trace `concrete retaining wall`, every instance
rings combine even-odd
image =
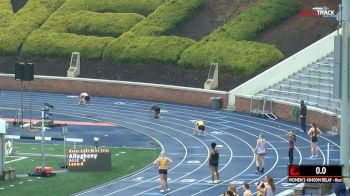
[[[70,93],[79,94],[82,92],[86,92],[92,96],[107,96],[124,98],[148,100],[193,105],[211,107],[210,97],[222,97],[221,107],[226,107],[228,100],[228,92],[193,88],[164,85],[120,81],[102,80],[93,79],[71,78],[44,76],[35,76],[35,80],[30,82],[23,82],[26,89],[31,88],[32,91],[37,91],[61,93]],[[13,74],[0,74],[0,89],[17,90],[21,90],[21,81],[16,81]]]
[[[340,120],[338,116],[334,113],[324,110],[318,108],[310,107],[309,105],[307,115],[307,124],[311,124],[313,122],[324,132],[331,131],[334,125],[339,132],[340,128]],[[292,107],[295,106],[299,107],[299,105],[293,103],[274,100],[272,102],[273,113],[280,119],[286,120],[294,122],[299,122],[299,120],[294,119],[292,115]],[[240,112],[249,113],[250,111],[251,96],[236,95],[235,106],[236,110]],[[256,99],[254,103],[260,102],[261,107],[263,103],[262,99],[261,101]]]

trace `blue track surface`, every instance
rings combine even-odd
[[[95,125],[80,125],[68,124],[68,133],[66,137],[71,138],[79,138],[83,139],[84,143],[78,143],[79,146],[80,144],[90,146],[94,145],[93,138],[96,137],[100,138],[99,146],[120,147],[147,148],[156,148],[156,143],[150,138],[141,133],[136,132],[131,130],[127,128],[116,125],[112,126]],[[21,130],[19,126],[14,126],[10,123],[9,129],[7,131],[8,136],[9,135],[36,136],[41,136],[40,129],[37,130],[27,131],[27,129]],[[50,118],[56,121],[71,122],[87,122],[98,123],[100,122],[90,119],[84,119],[77,117],[68,116],[66,115],[56,114]],[[63,138],[61,125],[57,127],[47,128],[45,134],[46,137]],[[0,109],[0,118],[13,119],[16,114],[17,110],[15,109],[6,109],[2,108],[4,109]],[[32,120],[40,120],[41,116],[40,112],[32,111]],[[24,114],[24,119],[29,119],[29,111],[25,109]],[[23,140],[20,142],[27,142],[32,143],[36,141],[31,140]],[[52,141],[49,143],[58,143],[62,144],[62,141]],[[40,143],[37,140],[36,143]]]
[[[148,112],[151,102],[102,97],[92,97],[92,105],[77,105],[77,98],[70,95],[32,92],[32,108],[39,111],[45,101],[55,106],[53,113],[57,115],[68,116],[75,118],[84,118],[90,120],[96,120],[113,123],[144,134],[158,142],[161,146],[174,161],[169,171],[170,185],[171,191],[165,194],[182,196],[191,195],[220,195],[227,187],[229,183],[235,183],[239,188],[239,192],[243,191],[241,185],[243,181],[250,183],[252,192],[256,190],[254,184],[264,178],[254,173],[256,169],[253,150],[259,133],[264,133],[269,145],[269,149],[265,165],[265,172],[273,177],[277,186],[277,193],[296,185],[287,183],[288,146],[287,139],[287,131],[294,130],[297,134],[297,147],[294,154],[295,158],[294,162],[302,164],[326,164],[326,147],[329,142],[331,147],[330,156],[330,164],[339,164],[339,136],[319,136],[319,159],[310,159],[310,138],[304,133],[298,133],[299,125],[281,121],[274,121],[256,118],[245,114],[213,110],[205,108],[163,103],[159,104],[163,110],[164,118],[157,120],[149,118]],[[150,167],[131,176],[76,194],[80,195],[161,195],[159,191],[158,168]],[[222,183],[214,185],[206,183],[209,179],[208,158],[209,148],[211,141],[215,141],[220,152],[220,162],[219,166]],[[2,91],[0,98],[0,106],[20,107],[21,98],[20,92],[10,91]],[[208,136],[194,136],[192,130],[195,119],[201,119],[205,121],[208,132]],[[24,93],[26,108],[29,104],[29,93]]]

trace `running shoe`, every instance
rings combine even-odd
[[[214,184],[216,184],[220,183],[220,180],[216,180],[215,179]]]
[[[167,188],[166,191],[170,191],[170,188]]]
[[[162,193],[166,192],[162,189],[159,191]]]

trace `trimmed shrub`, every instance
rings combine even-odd
[[[76,13],[82,11],[92,11],[89,13],[98,12],[103,12],[124,13],[138,13],[142,15],[147,15],[153,11],[165,1],[163,0],[117,0],[113,1],[109,0],[67,0],[43,25],[40,30],[48,30],[58,32],[68,32],[66,25],[71,19],[73,16],[73,20],[78,20]],[[116,22],[111,17],[109,21],[103,21],[101,17],[99,17],[100,21],[106,24],[109,22],[111,26]],[[92,18],[91,17],[84,15],[88,20]],[[107,17],[109,13],[105,13]],[[98,16],[104,15],[102,13]],[[80,22],[85,22],[81,20]]]
[[[1,28],[4,28],[9,26],[12,15],[13,17],[13,12],[8,10],[1,10],[0,13],[0,24]]]
[[[198,43],[191,39],[172,36],[161,36],[192,15],[203,4],[203,0],[67,0],[63,5],[63,0],[32,0],[27,3],[26,7],[22,9],[7,21],[8,28],[0,28],[0,51],[5,54],[11,54],[18,50],[19,46],[23,44],[20,56],[69,57],[72,52],[79,51],[83,59],[92,59],[113,62],[140,63],[162,63],[179,64],[190,68],[205,69],[213,62],[220,63],[220,71],[239,72],[244,75],[250,76],[256,73],[266,66],[276,63],[283,58],[283,54],[274,46],[242,40],[254,40],[258,34],[274,24],[295,13],[299,8],[298,2],[293,0],[264,0],[261,4],[253,6],[231,21],[218,29]],[[35,1],[35,8],[27,4]],[[42,22],[52,13],[53,13],[43,25]],[[32,31],[42,24],[41,28],[33,32]],[[23,42],[23,41],[31,31],[32,34]],[[0,9],[0,16],[5,12]],[[0,24],[6,22],[0,19]]]
[[[120,0],[116,1],[106,0],[67,0],[42,26],[40,29],[31,35],[24,44],[20,55],[31,56],[56,56],[65,57],[69,56],[72,51],[80,51],[82,58],[89,59],[100,59],[102,55],[102,49],[114,38],[108,37],[82,36],[90,34],[102,36],[118,36],[143,19],[142,15],[127,13],[121,14],[124,12],[135,12],[147,15],[161,5],[166,0]],[[103,12],[122,12],[120,13],[94,13],[90,11]],[[75,35],[70,33],[82,34],[84,35]]]
[[[122,33],[126,32],[133,26],[145,18],[144,16],[138,14],[132,13],[99,13],[87,11],[81,11],[74,14],[70,18],[66,23],[67,29],[69,33],[72,33],[84,35],[89,35],[104,36],[117,37],[121,35]]]
[[[219,28],[204,39],[202,39],[206,41],[235,40],[255,40],[258,34],[263,31],[275,24],[296,13],[300,8],[300,0],[264,0],[263,2],[252,7],[242,12],[239,16],[223,26]]]
[[[155,36],[163,34],[169,30],[174,28],[178,24],[183,21],[190,16],[203,4],[203,0],[169,0],[168,2],[160,6],[151,14],[145,19],[130,30],[133,33],[144,36]]]
[[[65,1],[63,0],[31,0],[33,1],[28,1],[25,7],[11,17],[9,18],[7,26],[0,28],[0,54],[4,55],[15,54],[17,53],[19,48],[28,35],[30,33],[41,25],[50,15],[53,12]]]
[[[168,0],[78,0],[84,2],[88,7],[88,11],[103,12],[124,13],[138,13],[142,15],[146,16],[153,12],[156,8],[166,2]]]
[[[12,11],[12,7],[11,0],[0,0],[0,12],[4,11],[4,10],[8,11]]]
[[[193,45],[187,49],[182,53],[178,64],[191,68],[202,69],[208,67],[210,63],[219,63],[220,69],[218,69],[222,72],[228,71],[231,72],[238,72],[242,74],[247,76],[251,76],[261,70],[265,66],[274,64],[283,59],[283,55],[278,49],[271,45],[248,41],[220,41],[212,42],[200,43]]]
[[[57,33],[46,31],[36,31],[31,34],[27,39],[24,44],[21,51],[21,56],[27,57],[28,56],[33,56],[56,57],[70,57],[72,52],[80,52],[81,57],[85,59],[101,59],[103,48],[114,38],[107,37],[103,37],[87,36],[77,35],[66,33]]]
[[[0,27],[3,27],[1,28],[7,27],[9,23],[9,19],[13,14],[12,6],[11,4],[11,0],[0,0]]]
[[[143,36],[129,36],[123,36],[111,42],[105,49],[103,55],[103,61],[121,62],[136,63],[170,63],[175,64],[178,60],[181,53],[187,48],[195,43],[193,40],[187,38],[183,38],[172,36],[149,37]]]
[[[146,16],[151,13],[159,6],[163,4],[167,0],[67,0],[65,4],[58,10],[59,14],[69,13],[73,13],[77,11],[89,11],[105,13],[105,12],[118,13],[137,13]]]

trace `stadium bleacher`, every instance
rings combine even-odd
[[[330,52],[330,54],[320,59],[315,62],[310,64],[298,72],[289,76],[289,77],[257,93],[256,95],[261,96],[267,96],[273,99],[281,100],[285,101],[298,103],[302,99],[309,105],[327,110],[336,113],[340,113],[340,101],[333,98],[333,84],[334,62],[334,54]]]

